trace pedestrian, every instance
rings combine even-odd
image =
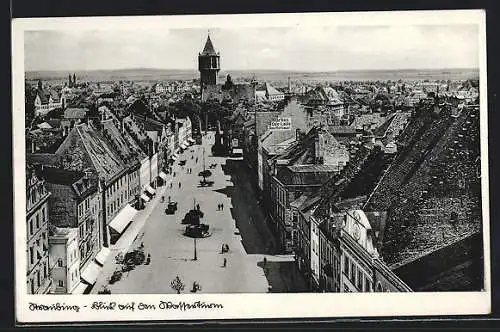
[[[172,188],[172,183],[170,183],[170,188]]]
[[[227,263],[227,259],[225,258],[224,257],[223,263],[223,267],[226,267]]]
[[[221,253],[225,253],[225,248],[224,244],[222,244]]]
[[[225,244],[225,248],[226,252],[229,252],[229,248],[228,244]]]

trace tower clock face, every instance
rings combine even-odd
[[[353,234],[354,238],[357,240],[361,239],[360,238],[360,229],[359,225],[355,224],[354,223]]]

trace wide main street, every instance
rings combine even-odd
[[[169,185],[158,188],[157,197],[147,204],[147,208],[138,214],[142,216],[143,222],[134,221],[112,250],[111,254],[91,293],[96,293],[105,285],[114,294],[129,293],[176,293],[171,287],[171,281],[178,275],[185,285],[184,292],[189,292],[196,281],[201,287],[201,293],[265,293],[271,285],[273,292],[306,291],[306,284],[296,269],[292,256],[272,255],[271,249],[275,246],[272,234],[265,222],[265,216],[257,202],[251,182],[252,176],[242,160],[211,156],[214,133],[210,131],[203,139],[203,145],[194,145],[179,156],[178,161],[187,160],[183,167],[177,162],[174,167],[175,175],[172,179],[172,189]],[[144,252],[151,255],[151,264],[136,266],[134,270],[124,273],[120,280],[109,286],[108,279],[119,266],[115,262],[114,256],[120,251],[124,252],[139,247],[143,242]],[[210,237],[195,240],[197,260],[194,260],[194,240],[183,235],[185,227],[181,222],[187,211],[193,208],[198,203],[204,216],[201,222],[210,225]],[[214,181],[213,187],[202,187],[198,184],[202,178],[197,175],[203,168],[203,152],[206,166],[217,163],[209,180]],[[172,216],[165,213],[169,195],[172,201],[178,202],[178,209]],[[221,254],[222,243],[229,245],[229,252]],[[265,269],[263,262],[264,256],[268,260]],[[223,210],[218,210],[218,204],[224,204]],[[160,201],[161,195],[165,196],[165,202]],[[227,266],[223,266],[224,257],[227,261]]]

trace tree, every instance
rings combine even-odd
[[[182,281],[179,276],[175,276],[177,277],[171,282],[171,288],[177,292],[177,294],[181,294],[179,293],[184,290],[185,286],[185,285]]]

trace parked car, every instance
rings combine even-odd
[[[167,206],[167,209],[165,211],[166,214],[174,214],[176,212],[177,208],[177,202],[169,202]]]

